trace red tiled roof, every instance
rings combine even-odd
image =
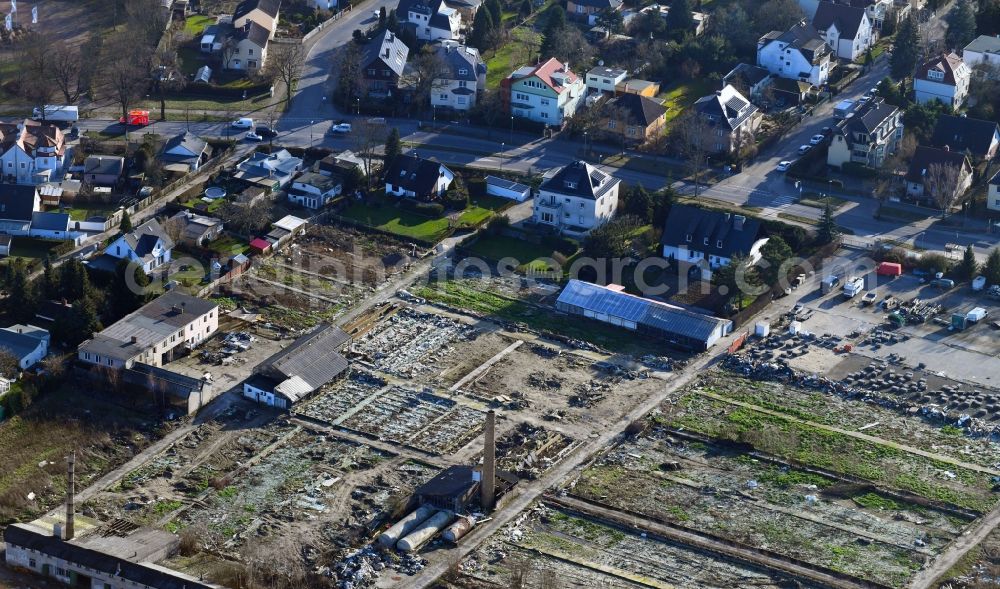
[[[955,72],[963,66],[963,61],[958,55],[953,53],[936,56],[923,64],[917,71],[915,78],[955,86],[956,84]],[[928,70],[937,70],[944,75],[944,80],[935,80],[928,77]]]
[[[273,245],[266,240],[262,238],[255,238],[248,244],[253,248],[264,251],[271,247]]]
[[[551,58],[538,66],[528,75],[537,77],[544,83],[558,93],[562,92],[563,87],[557,84],[552,78],[552,74],[565,70],[567,80],[571,83],[578,81],[578,76],[565,67],[564,64],[555,58]]]

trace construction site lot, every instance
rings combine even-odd
[[[414,488],[439,472],[438,466],[417,461],[284,418],[276,419],[242,404],[224,419],[201,426],[138,469],[126,475],[118,485],[90,499],[83,507],[84,512],[105,521],[120,519],[161,528],[196,540],[197,549],[189,549],[161,564],[225,585],[234,563],[249,563],[264,550],[282,555],[300,569],[329,578],[329,567],[344,550],[364,543],[378,527],[400,514]]]
[[[925,364],[934,370],[964,381],[975,381],[1000,387],[1000,331],[991,324],[1000,318],[1000,304],[982,292],[975,292],[966,284],[944,291],[910,274],[892,279],[872,273],[866,276],[866,289],[876,292],[876,302],[870,305],[863,304],[863,294],[848,299],[837,289],[828,295],[815,291],[804,295],[799,301],[804,307],[797,318],[801,321],[803,330],[818,335],[827,334],[842,338],[844,343],[852,343],[858,352],[870,356],[878,356],[890,351],[905,357],[913,364]],[[965,313],[979,306],[990,313],[985,319],[964,329],[951,329],[952,313]],[[896,342],[883,339],[865,341],[872,330],[884,330],[896,335]],[[897,327],[889,322],[889,312],[900,311],[907,321],[905,325]],[[890,308],[881,303],[891,297]],[[942,362],[942,355],[947,355],[947,363]]]
[[[388,282],[391,277],[406,270],[411,262],[412,246],[389,237],[369,235],[349,228],[320,225],[310,225],[306,233],[295,238],[291,244],[272,256],[259,259],[252,269],[234,283],[224,288],[227,297],[232,298],[237,305],[261,314],[264,320],[286,329],[305,330],[320,323],[334,320],[346,310],[369,296]]]
[[[536,587],[604,587],[617,589],[690,587],[761,588],[798,587],[804,589],[816,589],[820,587],[753,564],[703,550],[637,528],[634,524],[565,507],[571,500],[554,500],[550,498],[535,506],[492,536],[462,561],[458,578],[445,580],[442,585],[449,588]]]

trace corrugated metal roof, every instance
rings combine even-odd
[[[261,365],[262,372],[273,378],[284,377],[284,381],[274,389],[279,392],[294,401],[326,384],[345,371],[349,365],[347,359],[338,352],[350,341],[350,336],[338,327],[326,325],[322,325],[313,332],[301,337],[286,348],[278,352]]]
[[[639,297],[598,285],[571,279],[558,298],[557,303],[575,306],[601,314],[606,314],[664,331],[692,338],[707,341],[715,331],[730,322],[726,320],[698,313],[661,302]]]

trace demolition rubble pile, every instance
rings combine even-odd
[[[933,379],[942,382],[932,387],[922,365],[911,370],[904,365],[905,358],[892,353],[885,360],[874,360],[864,369],[853,372],[838,380],[814,374],[805,374],[788,366],[788,360],[808,353],[812,342],[823,340],[798,336],[769,337],[742,353],[729,356],[723,364],[727,369],[756,380],[781,382],[796,387],[814,389],[852,399],[857,399],[912,415],[919,415],[931,420],[952,423],[964,428],[972,435],[1000,435],[1000,424],[987,423],[1000,420],[1000,394],[993,390],[985,391],[955,382],[947,383],[938,377]]]
[[[338,589],[358,589],[374,587],[381,573],[388,569],[404,574],[413,575],[422,570],[427,564],[426,560],[417,556],[406,554],[401,555],[390,551],[376,549],[371,544],[360,549],[347,551],[342,558],[331,566],[324,566],[317,569],[317,573],[336,580]]]
[[[561,433],[528,423],[523,421],[498,441],[496,450],[499,468],[513,473],[523,479],[534,479],[564,456],[573,445],[573,440]]]
[[[476,329],[452,319],[404,308],[398,313],[381,322],[377,328],[369,332],[357,343],[352,346],[352,353],[364,362],[368,362],[380,371],[399,377],[409,377],[429,371],[439,358],[447,355],[450,344],[474,339],[478,333]]]

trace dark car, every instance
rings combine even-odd
[[[273,138],[279,134],[274,130],[269,127],[265,126],[258,126],[255,132],[265,140]]]

